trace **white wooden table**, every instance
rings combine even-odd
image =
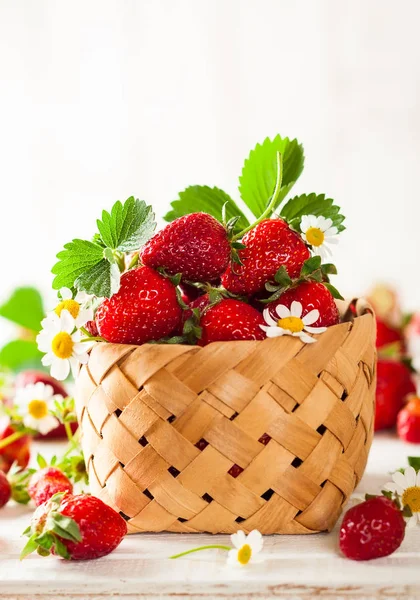
[[[366,563],[358,563],[342,558],[337,550],[338,526],[333,533],[310,536],[266,536],[261,561],[244,568],[226,566],[226,552],[215,550],[203,552],[177,560],[168,560],[169,555],[199,545],[210,543],[230,544],[227,536],[164,534],[137,535],[127,537],[114,553],[102,559],[82,563],[68,562],[53,557],[43,558],[33,555],[20,564],[18,557],[23,541],[19,533],[28,525],[31,509],[11,504],[0,512],[0,600],[45,600],[62,598],[66,600],[135,599],[179,598],[220,600],[224,599],[321,598],[349,599],[354,598],[401,598],[405,600],[420,598],[420,530],[408,531],[401,549],[390,557]],[[403,445],[390,434],[376,436],[365,476],[356,492],[377,492],[389,478],[388,472],[405,465],[407,455],[420,455],[420,446]]]

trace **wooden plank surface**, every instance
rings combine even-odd
[[[420,599],[420,530],[408,531],[402,547],[390,557],[367,563],[352,562],[341,557],[337,548],[337,527],[332,533],[309,536],[266,536],[261,561],[246,568],[228,567],[225,562],[226,553],[219,551],[209,551],[174,561],[168,560],[168,556],[194,546],[209,543],[230,543],[227,536],[172,534],[141,534],[127,537],[117,551],[107,557],[95,561],[75,563],[63,561],[52,557],[43,559],[33,555],[20,564],[18,557],[23,541],[20,535],[29,521],[31,509],[11,504],[0,511],[0,600],[45,600],[61,598],[65,600],[96,600],[108,598],[129,599],[160,599],[178,598],[220,600],[238,598],[242,599],[255,598],[269,600],[276,598],[333,598],[337,599],[388,598]],[[378,491],[389,478],[388,472],[404,465],[407,455],[420,454],[420,447],[404,445],[388,434],[376,436],[366,471],[357,493]],[[49,451],[55,449],[49,444]]]

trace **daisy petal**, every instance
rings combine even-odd
[[[73,331],[75,327],[75,321],[68,310],[65,309],[61,311],[60,319],[61,317],[61,330],[64,332],[71,334]]]
[[[304,330],[308,332],[308,333],[319,334],[323,333],[328,329],[325,327],[319,327],[305,326]]]
[[[400,493],[403,493],[407,486],[407,482],[404,474],[398,471],[394,473],[393,472],[392,478],[393,480],[397,485],[400,491]]]
[[[61,296],[62,300],[67,300],[72,299],[72,293],[70,289],[71,288],[66,287],[62,287],[59,292]]]
[[[291,332],[282,328],[278,327],[271,327],[266,330],[266,334],[267,338],[269,338],[282,337],[280,336],[291,334]]]
[[[280,319],[281,318],[286,318],[291,316],[291,313],[289,308],[282,304],[280,304],[275,308],[276,312]]]
[[[277,324],[276,320],[271,316],[269,308],[265,308],[263,312],[263,317],[266,322],[269,326],[276,326]]]
[[[304,332],[300,332],[298,335],[302,342],[307,343],[315,343],[317,340],[314,338],[308,335]]]
[[[258,530],[252,530],[248,536],[247,537],[246,541],[251,547],[253,556],[255,554],[256,554],[261,551],[261,550],[263,546],[263,538],[261,534]]]
[[[238,564],[238,550],[236,549],[233,549],[229,550],[227,558],[227,564],[234,565]]]
[[[319,318],[320,314],[318,309],[313,309],[303,317],[302,318],[304,325],[311,325],[316,322]]]
[[[327,230],[324,232],[324,236],[326,239],[330,237],[335,236],[338,234],[338,230],[337,227],[333,226],[334,227],[331,227]]]
[[[239,549],[240,548],[246,543],[246,537],[245,533],[241,530],[240,530],[236,533],[231,535],[231,542],[234,547]]]
[[[396,489],[400,487],[396,484],[392,482],[388,482],[384,487],[383,489],[386,491],[397,492],[398,490]]]
[[[297,301],[293,301],[290,308],[290,312],[291,316],[297,317],[299,318],[301,317],[303,308],[301,303]]]
[[[406,480],[407,487],[413,487],[416,485],[416,481],[417,475],[415,469],[411,466],[410,466],[405,469],[404,475]]]
[[[418,520],[416,515],[411,516],[406,522],[406,525],[408,529],[412,529],[416,527],[418,523]]]
[[[69,360],[65,360],[59,359],[55,357],[52,362],[51,367],[51,376],[60,381],[64,380],[68,377],[70,370],[70,365]]]
[[[56,428],[59,424],[58,420],[53,416],[49,415],[44,418],[39,420],[38,429],[39,432],[43,435],[45,435]]]
[[[319,218],[323,220],[319,223],[319,227],[323,233],[324,232],[326,231],[332,226],[332,222],[333,223],[331,218],[327,218],[321,217]]]

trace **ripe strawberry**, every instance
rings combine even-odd
[[[405,529],[405,522],[401,512],[397,507],[394,502],[382,496],[378,496],[353,507],[345,514],[340,531],[339,545],[342,552],[346,557],[355,560],[369,560],[390,555],[398,549],[404,539]]]
[[[73,485],[64,473],[57,468],[49,466],[42,469],[33,474],[29,482],[28,491],[31,498],[37,507],[50,499],[54,494],[61,492],[67,492],[71,494],[73,491]]]
[[[385,359],[379,359],[377,365],[376,413],[375,416],[375,430],[390,428],[395,426],[398,413],[402,407],[406,396],[411,393],[415,393],[416,389],[412,377],[410,370],[402,363],[395,360]]]
[[[197,343],[202,346],[215,341],[244,340],[261,340],[265,338],[265,334],[259,326],[265,324],[263,317],[255,308],[241,301],[232,299],[224,299],[214,306],[210,308],[205,312],[200,321],[200,325],[202,328],[202,337]]]
[[[64,398],[69,395],[63,385],[55,379],[42,371],[32,370],[24,370],[18,374],[15,380],[15,388],[18,389],[26,387],[26,386],[40,382],[49,385],[53,388],[54,394],[60,394]],[[64,425],[60,424],[58,427],[52,430],[46,435],[37,434],[36,438],[44,439],[66,439],[67,437]],[[77,429],[77,423],[72,423],[71,427],[73,434]]]
[[[154,236],[147,242],[140,252],[140,257],[143,264],[154,268],[163,267],[171,276],[181,272],[184,279],[199,282],[209,282],[218,278],[225,270],[228,264],[230,256],[230,247],[226,229],[211,215],[201,212],[187,215],[175,220]]]
[[[1,471],[0,472],[0,508],[1,508],[7,504],[10,499],[11,495],[11,487],[9,482],[5,474]]]
[[[96,323],[93,319],[92,321],[88,321],[84,326],[87,331],[89,332],[91,336],[96,337],[99,335],[98,332],[97,325],[96,327]]]
[[[261,222],[243,237],[242,242],[247,248],[238,251],[238,255],[243,264],[230,264],[222,277],[222,283],[226,289],[236,294],[252,295],[265,289],[265,283],[274,279],[275,274],[281,266],[285,266],[291,279],[299,276],[303,264],[310,256],[310,252],[298,234],[290,229],[284,220],[278,219],[269,219]]]
[[[283,293],[279,298],[268,305],[271,314],[273,318],[278,318],[275,310],[278,305],[284,305],[289,309],[293,301],[301,302],[305,314],[314,309],[318,310],[320,315],[318,319],[310,326],[315,327],[327,327],[338,324],[340,320],[339,312],[334,299],[330,291],[322,283],[314,282],[305,282]]]
[[[189,304],[204,294],[204,290],[188,284],[182,281],[179,285],[180,290],[182,299],[185,304]]]
[[[125,521],[119,514],[96,497],[88,495],[82,495],[56,494],[47,502],[38,507],[33,516],[30,528],[26,533],[30,538],[21,554],[21,559],[36,550],[42,555],[54,554],[67,559],[78,560],[86,560],[99,558],[108,554],[118,547],[127,532],[127,526]]]
[[[405,407],[398,413],[397,422],[397,431],[400,439],[410,443],[420,444],[420,397],[412,397]]]
[[[120,290],[109,299],[105,300],[98,309],[96,313],[96,322],[99,334],[109,342],[131,344],[141,344],[151,340],[157,340],[172,333],[180,322],[182,311],[177,301],[176,288],[171,282],[149,267],[144,266],[129,271],[122,276]]]
[[[384,321],[377,317],[376,318],[377,330],[376,347],[381,348],[390,344],[398,342],[403,342],[403,336],[401,330],[398,329],[391,326]]]
[[[15,441],[0,449],[0,471],[7,473],[10,469],[13,463],[16,462],[20,467],[24,468],[28,465],[30,457],[30,449],[31,439],[29,435],[24,435]],[[0,441],[16,433],[15,429],[11,426],[9,417],[5,416],[5,417],[0,418]]]

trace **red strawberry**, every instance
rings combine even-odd
[[[355,560],[369,560],[390,555],[399,548],[404,538],[405,530],[405,522],[401,512],[397,507],[394,502],[382,496],[378,496],[353,507],[345,515],[341,526],[339,542],[342,553],[348,558]]]
[[[261,340],[265,338],[265,334],[259,326],[266,324],[261,314],[251,306],[241,301],[232,299],[224,299],[217,304],[206,311],[200,321],[200,325],[202,328],[202,337],[197,343],[202,346],[215,341],[244,340]]]
[[[142,249],[140,253],[141,261],[146,265],[154,268],[163,267],[171,276],[181,272],[184,279],[200,282],[206,282],[215,280],[224,272],[228,264],[230,256],[230,246],[227,235],[227,231],[215,218],[208,214],[199,212],[190,214],[179,218],[168,225],[149,240]]]
[[[24,388],[29,385],[35,384],[39,382],[49,385],[53,388],[54,394],[61,394],[64,398],[69,395],[63,385],[55,379],[42,371],[32,370],[25,370],[18,374],[15,380],[15,385],[16,389]],[[61,424],[44,436],[40,434],[35,437],[45,439],[66,439],[67,437],[64,425]],[[72,423],[71,427],[73,434],[77,429],[77,423]]]
[[[67,559],[78,560],[86,560],[99,558],[108,554],[117,548],[127,532],[127,526],[125,521],[119,514],[96,497],[88,495],[77,495],[77,496],[57,494],[37,509],[33,516],[29,534],[30,538],[21,555],[21,559],[38,548],[38,552],[42,555],[54,554]],[[59,535],[64,530],[66,536]]]
[[[192,285],[187,284],[182,281],[179,286],[181,293],[181,298],[185,304],[189,304],[204,294],[204,290],[203,290]]]
[[[303,308],[303,316],[315,308],[319,311],[319,318],[310,327],[327,327],[338,324],[340,320],[339,312],[337,306],[333,297],[329,290],[322,283],[314,282],[305,282],[283,293],[278,300],[274,301],[268,305],[271,317],[279,319],[275,310],[278,305],[284,305],[290,309],[292,302],[296,301],[301,303]]]
[[[380,348],[396,342],[403,342],[403,338],[401,330],[395,328],[390,326],[384,321],[377,317],[376,318],[377,330],[376,347]]]
[[[9,482],[5,474],[1,471],[0,472],[0,508],[1,508],[7,504],[10,499],[11,495],[11,487]]]
[[[394,360],[384,359],[379,359],[377,365],[376,413],[375,418],[375,430],[390,428],[395,426],[398,413],[402,407],[406,396],[411,393],[415,393],[416,389],[412,377],[411,373],[407,366],[400,362]]]
[[[275,274],[281,266],[285,266],[291,279],[299,276],[303,263],[310,257],[310,253],[300,236],[289,228],[285,221],[278,219],[271,219],[262,221],[241,239],[246,248],[238,251],[238,255],[243,264],[230,264],[222,277],[222,283],[226,289],[236,294],[252,295],[265,289],[265,283],[274,279]]]
[[[0,471],[7,473],[10,469],[13,463],[16,462],[20,467],[24,468],[28,465],[30,457],[30,449],[31,439],[29,435],[24,435],[13,442],[0,449]],[[16,433],[15,429],[11,425],[9,417],[5,416],[5,417],[0,418],[0,440],[3,440]]]
[[[182,310],[177,301],[176,288],[171,282],[149,267],[144,266],[129,271],[122,276],[120,290],[109,299],[105,300],[96,312],[96,322],[99,334],[109,342],[131,344],[142,344],[151,340],[157,340],[172,333],[176,328],[181,319]]]
[[[64,473],[57,468],[49,466],[37,471],[31,478],[29,482],[28,491],[31,498],[37,506],[38,506],[49,500],[54,494],[61,492],[67,492],[71,494],[73,491],[73,485]]]
[[[400,439],[410,443],[420,444],[420,397],[412,397],[405,407],[399,412],[397,419],[397,431]]]
[[[84,326],[86,330],[90,333],[91,336],[96,337],[98,336],[98,330],[95,321],[88,321]]]

